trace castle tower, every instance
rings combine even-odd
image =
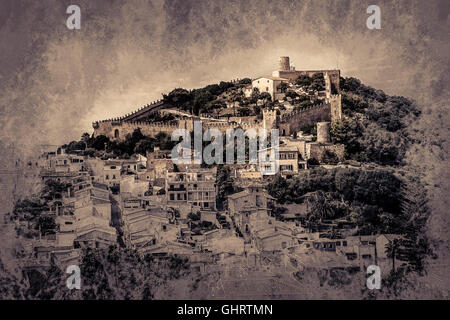
[[[330,122],[318,122],[317,125],[317,142],[322,143],[329,143],[331,142],[330,135]]]
[[[263,129],[267,130],[267,133],[269,133],[271,129],[276,127],[276,123],[277,117],[276,110],[271,111],[269,110],[263,110]]]
[[[329,99],[330,99],[331,93],[331,82],[330,77],[327,71],[324,75],[325,85],[326,98]]]
[[[331,120],[332,122],[336,122],[342,118],[342,111],[341,94],[331,94],[328,100],[329,104],[330,102]]]
[[[279,58],[279,71],[290,71],[290,61],[288,56],[283,56]]]

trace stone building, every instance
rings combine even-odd
[[[253,228],[259,228],[258,225],[267,225],[269,218],[270,220],[271,205],[275,199],[269,195],[262,185],[256,184],[249,186],[246,190],[228,196],[228,208],[229,214],[234,220],[235,225],[242,233],[245,237],[249,237]]]
[[[166,172],[166,190],[167,204],[173,205],[182,204],[190,204],[205,209],[216,210],[216,197],[217,193],[216,178],[217,168],[213,168],[211,169],[187,169],[187,171],[179,172]]]
[[[314,159],[318,161],[318,162],[322,162],[327,159],[329,160],[331,159],[337,162],[344,160],[344,155],[345,149],[344,145],[336,145],[331,142],[330,133],[330,122],[317,122],[317,139],[315,142],[307,143],[306,146],[306,154],[308,159]]]
[[[260,93],[266,92],[270,94],[272,99],[272,101],[278,100],[282,94],[282,93],[279,87],[282,82],[286,82],[289,80],[288,79],[280,77],[268,76],[266,77],[261,77],[257,78],[252,81],[252,87],[253,89],[257,88],[258,89]]]

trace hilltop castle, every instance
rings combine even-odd
[[[113,140],[119,141],[123,140],[135,130],[139,128],[144,135],[154,136],[160,132],[171,134],[175,129],[182,128],[192,132],[194,121],[202,121],[204,130],[211,129],[217,129],[224,133],[228,129],[241,128],[245,130],[250,129],[263,129],[280,128],[280,135],[288,136],[297,132],[303,125],[314,124],[318,122],[329,121],[333,122],[341,118],[341,96],[339,92],[340,70],[313,70],[299,71],[290,66],[289,57],[281,57],[279,61],[279,70],[273,71],[272,76],[262,77],[253,80],[251,85],[240,90],[249,98],[253,90],[269,93],[273,101],[279,100],[282,104],[286,95],[280,87],[283,82],[291,86],[299,76],[306,76],[311,77],[317,74],[322,74],[324,79],[324,90],[309,94],[316,98],[316,103],[307,107],[282,113],[278,110],[272,110],[266,109],[262,110],[262,120],[249,117],[216,118],[210,117],[201,117],[186,113],[177,113],[174,120],[162,122],[149,121],[149,115],[157,112],[162,113],[168,110],[175,110],[176,108],[163,100],[158,100],[122,117],[93,122],[94,136],[104,135]]]

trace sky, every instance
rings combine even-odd
[[[381,30],[371,30],[366,27],[367,7],[375,1],[342,0],[276,1],[257,0],[235,1],[170,0],[138,1],[47,0],[39,1],[1,0],[0,5],[0,137],[2,142],[63,144],[79,138],[83,132],[92,133],[92,121],[124,115],[154,100],[176,87],[194,88],[225,80],[266,75],[276,69],[279,56],[289,56],[297,70],[340,68],[342,76],[354,76],[371,86],[393,95],[403,95],[418,101],[423,108],[436,112],[435,101],[448,101],[449,67],[448,55],[449,1],[376,1],[381,10]],[[81,8],[81,30],[69,30],[66,25],[67,16],[66,9],[73,3]]]

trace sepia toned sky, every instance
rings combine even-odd
[[[92,132],[91,121],[119,116],[132,111],[154,100],[175,87],[194,88],[218,81],[269,74],[276,68],[278,56],[289,55],[294,66],[299,69],[340,68],[343,76],[355,76],[367,84],[391,94],[404,95],[415,99],[433,112],[435,103],[448,100],[449,69],[449,0],[428,1],[292,0],[226,0],[220,1],[184,0],[123,1],[113,0],[49,0],[37,1],[1,0],[0,6],[0,140],[22,143],[65,143],[79,138],[84,131]],[[81,7],[81,30],[69,30],[66,26],[66,9],[72,3]],[[369,30],[366,26],[366,9],[372,3],[381,7],[381,30]]]

